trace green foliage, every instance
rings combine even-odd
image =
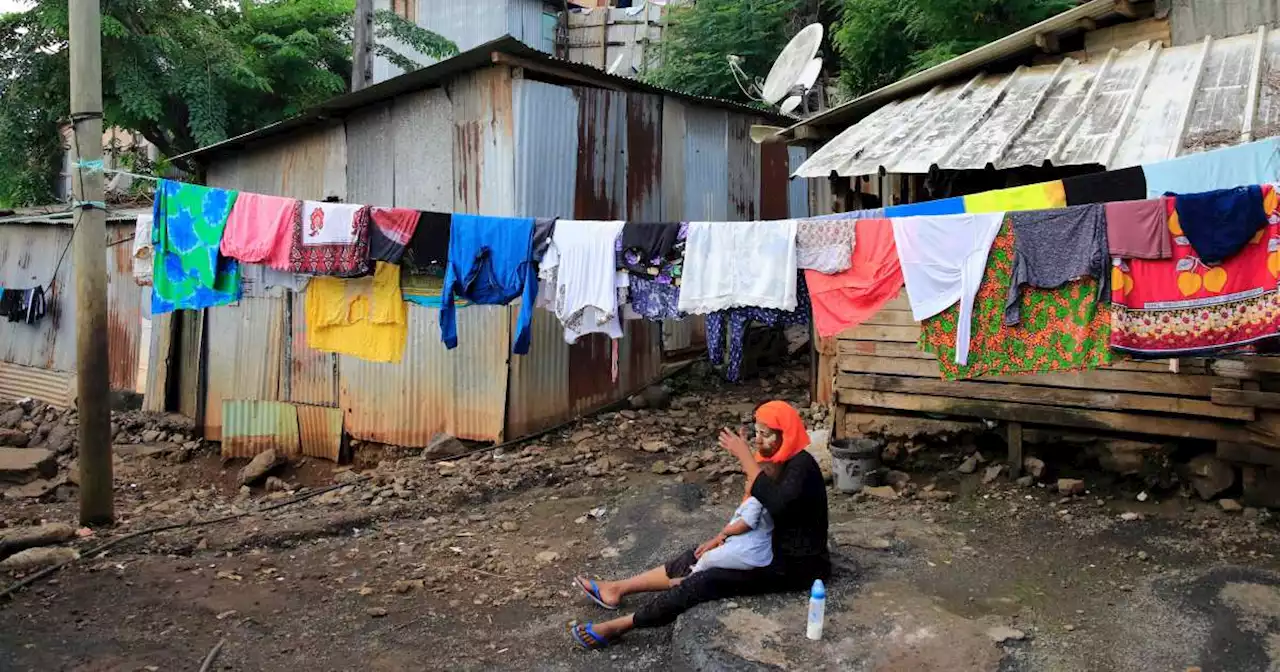
[[[169,158],[279,120],[346,91],[351,74],[351,37],[355,0],[101,0],[104,123],[141,134]],[[29,12],[0,16],[0,125],[0,164],[10,169],[0,174],[0,202],[19,204],[49,202],[62,157],[59,123],[69,114],[67,0],[38,0]],[[403,43],[430,55],[456,53],[456,47],[439,36],[402,21],[398,23],[382,21],[378,25]],[[197,174],[200,167],[178,160],[174,167]]]
[[[749,77],[764,79],[780,51],[799,26],[793,25],[801,9],[809,4],[803,0],[698,0],[695,4],[671,7],[662,39],[658,49],[659,65],[645,74],[645,80],[654,84],[694,94],[743,101],[747,100],[732,76],[727,60],[730,55],[742,57],[741,66]]]
[[[841,17],[833,26],[831,40],[840,58],[841,84],[854,96],[893,82],[905,75],[931,67],[1071,8],[1076,3],[1071,0],[830,0],[839,9]]]
[[[386,44],[388,40],[392,40],[428,57],[440,60],[456,55],[460,52],[455,44],[439,35],[426,30],[388,10],[377,10],[374,14],[375,36],[374,50],[377,55],[386,59],[404,72],[410,72],[425,66]]]

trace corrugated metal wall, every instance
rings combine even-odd
[[[290,331],[286,326],[284,297],[246,298],[236,304],[207,310],[205,323],[206,371],[204,432],[207,439],[218,440],[222,429],[222,411],[225,401],[238,400],[277,401],[282,399],[282,368],[286,339]]]
[[[685,121],[684,180],[684,202],[683,219],[693,221],[725,221],[730,219],[729,198],[729,177],[728,114],[722,110],[690,107],[686,106],[684,112]],[[741,175],[740,169],[734,175]]]
[[[1206,36],[1220,38],[1243,34],[1264,25],[1274,27],[1280,25],[1280,0],[1172,0],[1170,17],[1174,46],[1197,43]]]
[[[47,316],[35,325],[0,320],[0,362],[11,364],[0,378],[0,399],[14,399],[28,396],[59,405],[68,405],[74,400],[75,340],[74,274],[70,255],[71,226],[45,223],[6,223],[0,226],[0,287],[23,288],[53,284],[53,293],[45,295],[49,303]],[[149,293],[135,283],[132,277],[131,247],[134,222],[121,220],[109,222],[107,229],[108,344],[110,356],[109,374],[112,389],[132,391],[136,381],[142,318],[149,315]],[[57,278],[51,277],[56,265]]]

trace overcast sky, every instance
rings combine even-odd
[[[28,8],[31,4],[30,0],[0,0],[0,14],[6,13],[22,9]]]

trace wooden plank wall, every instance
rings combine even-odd
[[[1081,430],[1280,447],[1280,393],[1266,391],[1265,379],[1280,371],[1280,358],[1254,357],[1235,359],[1181,359],[1175,374],[1168,361],[1122,361],[1100,370],[993,377],[962,381],[943,381],[935,358],[917,346],[921,326],[913,320],[904,293],[865,323],[834,338],[818,341],[817,400],[837,401],[838,436],[857,435],[860,427],[876,426],[877,416],[911,416],[936,421],[940,416],[968,422],[978,417],[1018,426],[1023,423]]]

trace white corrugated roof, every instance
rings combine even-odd
[[[852,176],[878,173],[927,173],[933,165],[943,169],[1004,169],[1022,166],[1099,164],[1111,170],[1280,135],[1280,31],[1262,29],[1256,33],[1173,48],[1143,42],[1125,51],[1113,50],[1100,60],[1083,63],[1067,58],[1057,65],[1023,67],[1011,73],[976,76],[967,81],[938,86],[922,94],[885,104],[827,143],[793,173],[802,177]]]

